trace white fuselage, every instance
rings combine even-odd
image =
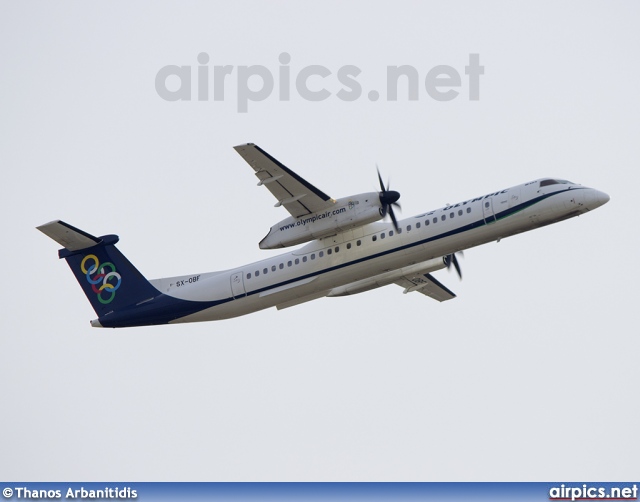
[[[284,254],[225,271],[154,280],[150,281],[163,295],[190,301],[222,301],[217,305],[171,322],[192,322],[231,318],[275,306],[283,308],[324,296],[337,296],[366,290],[382,285],[376,278],[392,277],[395,271],[409,267],[427,272],[443,268],[442,257],[449,254],[582,214],[603,204],[609,199],[607,195],[596,190],[565,182],[543,186],[538,180],[400,220],[398,232],[391,223],[372,223],[317,240]]]

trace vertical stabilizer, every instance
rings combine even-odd
[[[59,257],[66,260],[97,315],[100,317],[110,312],[131,306],[160,294],[123,254],[115,246],[119,239],[116,235],[110,235],[95,237],[60,220],[57,220],[37,227],[41,231],[64,247],[59,252]]]

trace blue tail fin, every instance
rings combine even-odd
[[[37,228],[63,246],[58,255],[66,260],[96,313],[100,317],[110,312],[124,308],[154,297],[159,292],[149,282],[115,246],[119,239],[116,235],[110,235],[95,237],[60,220],[48,223]]]

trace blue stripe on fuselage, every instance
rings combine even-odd
[[[106,315],[101,317],[99,321],[103,327],[129,327],[164,324],[234,300],[233,297],[209,301],[201,301],[183,300],[163,294],[141,305],[134,305]],[[261,288],[246,292],[246,297],[258,294],[302,280],[328,273],[367,261],[372,260],[424,244],[435,241],[494,223],[494,220],[487,222],[482,218],[473,223],[430,237],[354,260],[299,276]],[[583,189],[574,187],[559,191],[545,194],[507,209],[498,213],[494,213],[497,222],[528,208],[552,196],[571,190]]]

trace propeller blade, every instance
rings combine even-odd
[[[394,213],[393,208],[391,205],[388,205],[389,209],[389,214],[391,218],[393,224],[396,231],[397,233],[398,231],[398,227],[397,220]]]
[[[381,190],[383,194],[387,191],[386,190],[384,186],[383,180],[382,180],[378,166],[376,165],[378,177],[380,185]]]
[[[457,273],[459,275],[460,281],[462,278],[461,270],[457,259],[457,258],[455,254],[453,254],[452,257],[452,261]]]
[[[400,197],[399,192],[389,190],[390,184],[388,183],[386,189],[380,173],[379,167],[376,164],[377,173],[381,191],[379,193],[379,197],[381,205],[381,214],[383,218],[388,214],[390,216],[396,231],[399,229],[393,207],[394,206],[401,210],[401,205],[397,202]]]
[[[456,254],[458,253],[455,253],[444,256],[443,259],[444,263],[447,269],[450,270],[452,263],[460,279],[462,279],[461,269]],[[463,256],[463,252],[459,252],[460,255]]]

